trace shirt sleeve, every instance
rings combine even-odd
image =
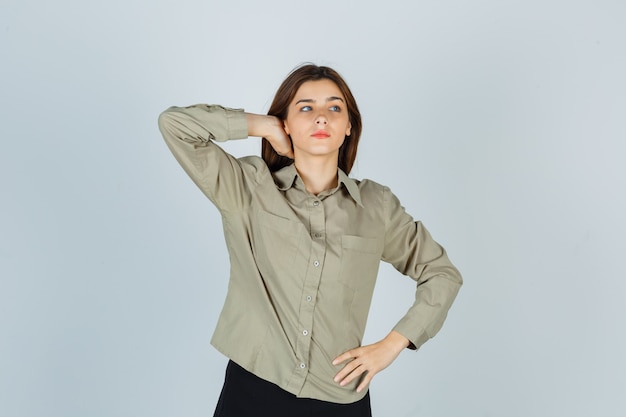
[[[389,189],[385,188],[386,227],[383,260],[390,263],[400,272],[413,278],[417,284],[414,303],[403,318],[393,328],[411,341],[409,348],[417,349],[436,334],[442,326],[448,311],[457,294],[462,282],[461,274],[451,263],[444,249],[431,236],[421,222],[417,221],[407,214],[397,198]]]
[[[240,161],[233,157],[212,142],[222,142],[233,139],[248,138],[246,117],[243,109],[231,109],[216,105],[199,104],[187,107],[171,107],[160,114],[158,121],[159,128],[169,148],[182,167],[195,183],[220,211],[235,211],[244,206],[249,195],[247,182]]]

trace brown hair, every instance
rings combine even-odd
[[[288,107],[301,85],[306,82],[327,79],[335,83],[345,98],[351,126],[351,134],[347,136],[339,150],[338,167],[348,174],[352,167],[356,158],[357,150],[362,128],[361,116],[356,101],[344,79],[334,69],[324,66],[319,66],[312,64],[305,64],[294,69],[283,82],[278,89],[269,110],[268,114],[283,120],[287,119]],[[291,159],[278,154],[264,137],[262,143],[262,157],[272,173],[292,163]]]

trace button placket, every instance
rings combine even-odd
[[[298,379],[305,378],[308,371],[308,364],[312,339],[313,314],[315,306],[316,293],[321,279],[326,251],[325,232],[325,217],[324,206],[321,200],[317,199],[309,200],[309,235],[311,239],[309,257],[309,266],[306,275],[303,290],[305,295],[301,299],[301,305],[299,319],[299,336],[296,342],[297,368],[301,373]]]

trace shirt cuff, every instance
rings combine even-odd
[[[233,109],[225,108],[226,112],[225,113],[227,121],[228,135],[230,139],[243,139],[248,138],[248,130],[247,119],[245,113],[243,109]]]
[[[410,319],[406,317],[402,319],[398,323],[393,329],[407,338],[410,342],[408,348],[412,350],[417,350],[425,343],[430,339],[430,337],[425,330],[416,327],[410,323]]]

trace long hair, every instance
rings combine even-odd
[[[362,128],[361,116],[356,101],[344,79],[334,69],[324,66],[319,66],[312,64],[306,64],[296,68],[290,73],[277,90],[269,110],[268,114],[276,117],[284,121],[287,117],[288,107],[301,85],[306,82],[327,79],[335,83],[345,98],[351,126],[351,134],[347,136],[339,150],[338,167],[348,175],[355,161]],[[262,143],[262,157],[271,171],[274,172],[292,163],[291,159],[278,154],[264,137]]]

